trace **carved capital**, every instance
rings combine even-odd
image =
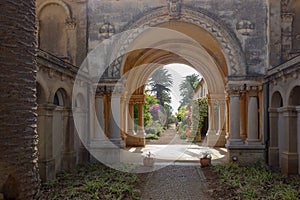
[[[67,18],[65,22],[66,29],[69,30],[74,30],[76,27],[76,22],[75,18]]]

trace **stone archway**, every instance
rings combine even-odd
[[[217,18],[204,10],[193,11],[189,8],[182,8],[179,17],[174,18],[166,12],[165,8],[158,8],[148,12],[145,16],[134,22],[124,26],[128,32],[112,43],[108,42],[100,54],[107,53],[106,46],[114,46],[113,50],[107,54],[103,61],[103,71],[104,75],[97,84],[96,94],[105,106],[104,111],[96,111],[105,113],[105,130],[111,141],[122,147],[121,136],[125,143],[129,136],[123,133],[128,131],[129,105],[133,93],[138,100],[143,98],[143,91],[136,93],[136,88],[142,88],[152,72],[160,66],[175,62],[190,65],[202,74],[208,86],[210,107],[218,102],[219,123],[210,123],[208,134],[209,145],[214,146],[219,144],[225,145],[225,137],[227,133],[227,146],[229,154],[228,159],[238,158],[242,162],[253,162],[259,159],[264,159],[264,141],[263,104],[262,81],[261,77],[254,78],[248,74],[243,51],[234,33],[219,23]],[[97,60],[89,59],[91,65],[88,71],[93,74],[93,64]],[[113,113],[117,113],[116,118],[112,119]],[[220,134],[223,139],[219,142]],[[111,63],[105,62],[112,59]]]

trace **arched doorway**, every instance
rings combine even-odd
[[[128,110],[132,110],[131,106],[137,102],[144,103],[144,92],[145,86],[152,73],[159,68],[165,65],[173,63],[178,63],[185,64],[192,67],[197,71],[202,74],[208,88],[209,117],[208,144],[211,146],[224,146],[226,142],[225,138],[226,132],[226,126],[225,122],[226,112],[226,100],[225,96],[226,78],[228,75],[228,70],[225,59],[221,47],[211,34],[199,27],[189,23],[183,22],[170,22],[159,24],[158,28],[144,32],[135,39],[130,47],[135,50],[129,52],[125,58],[121,69],[122,75],[126,80],[125,90],[128,98],[131,102],[128,106]],[[136,145],[143,146],[145,142],[139,138],[143,135],[134,135],[139,142],[132,141],[132,135],[128,133],[128,145]],[[163,32],[160,34],[168,37],[155,37],[156,31]],[[125,119],[126,122],[133,123],[133,120],[129,120]],[[142,46],[152,47],[154,48],[142,48]],[[132,124],[128,124],[128,127],[132,127]],[[139,109],[143,109],[142,104]],[[129,119],[131,115],[127,115]],[[215,107],[217,110],[215,113]],[[143,124],[141,121],[139,124]],[[143,133],[143,131],[138,132]]]

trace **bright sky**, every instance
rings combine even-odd
[[[190,75],[195,73],[200,75],[201,78],[203,76],[197,71],[193,68],[187,65],[174,63],[175,64],[171,64],[164,66],[172,76],[173,80],[173,86],[171,89],[171,105],[173,109],[173,114],[175,114],[180,104],[181,103],[179,103],[182,98],[181,99],[180,93],[179,86],[186,76]]]

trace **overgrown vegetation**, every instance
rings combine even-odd
[[[139,199],[140,191],[134,188],[139,178],[135,174],[122,172],[109,168],[101,164],[89,164],[77,167],[75,171],[71,173],[62,173],[58,175],[58,178],[43,185],[41,195],[41,199],[47,199],[52,200],[59,199],[81,199],[109,199],[107,200],[116,199],[126,199],[130,200]]]
[[[182,106],[178,111],[177,117],[179,121],[181,121],[177,127],[177,132],[179,135],[181,139],[185,139],[189,141],[200,142],[201,140],[201,131],[203,127],[205,118],[208,116],[208,108],[207,99],[205,98],[200,98],[195,100],[191,100],[188,106]]]
[[[222,199],[245,199],[243,200],[252,199],[261,199],[276,200],[280,199],[287,200],[293,200],[300,199],[300,181],[299,177],[288,177],[279,173],[272,172],[267,165],[262,162],[258,162],[254,164],[249,166],[240,166],[236,163],[229,163],[222,165],[215,166],[214,169],[218,172],[220,180],[222,184],[225,188],[219,186],[215,188],[211,195],[218,199],[222,196]]]

